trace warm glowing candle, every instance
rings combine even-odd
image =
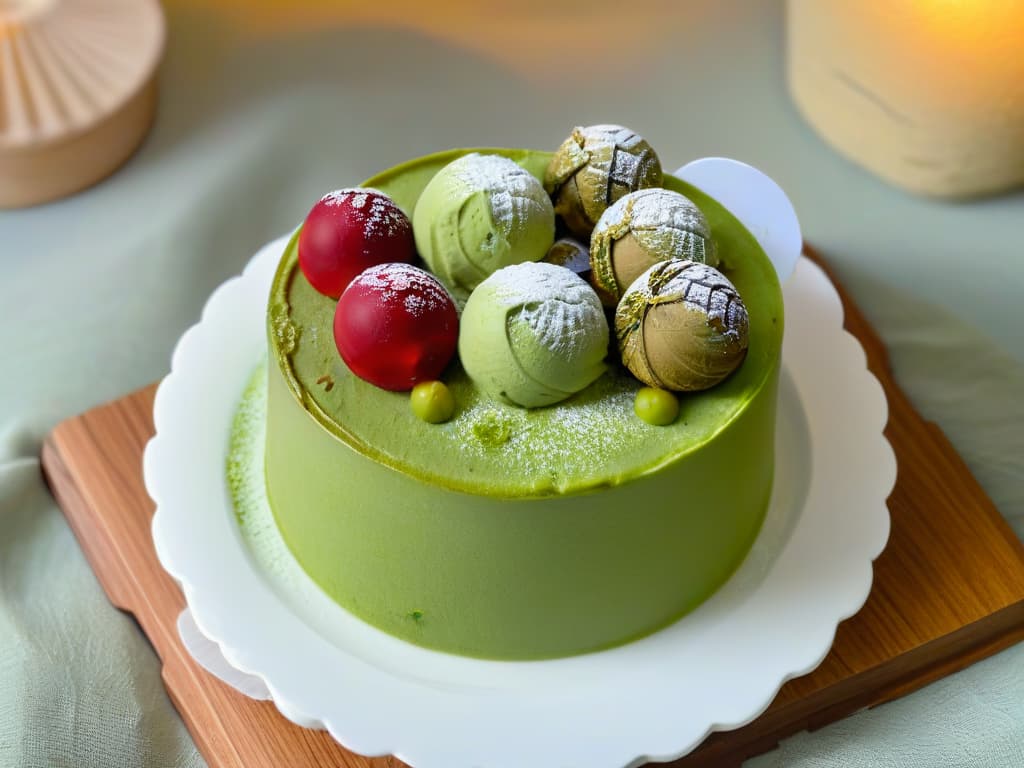
[[[789,0],[789,77],[794,99],[812,125],[843,153],[896,184],[926,194],[957,197],[984,194],[1024,183],[1024,2],[1016,0]]]

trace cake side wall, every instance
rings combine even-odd
[[[322,429],[293,396],[278,365],[270,365],[269,379],[266,469],[269,499],[281,534],[303,568],[336,601],[371,624],[414,643],[451,652],[491,658],[542,658],[574,654],[618,644],[658,629],[700,604],[726,580],[745,556],[760,527],[771,491],[778,366],[740,414],[707,445],[658,471],[623,484],[591,493],[523,499],[501,499],[453,491],[412,477],[374,461]]]

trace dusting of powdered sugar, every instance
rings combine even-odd
[[[494,296],[503,306],[510,307],[538,303],[550,300],[560,300],[571,303],[587,303],[596,298],[596,294],[590,286],[575,273],[562,267],[544,262],[526,262],[500,268],[487,278],[485,283],[492,288]]]
[[[629,457],[630,448],[649,438],[655,429],[633,415],[633,401],[641,384],[628,375],[608,373],[576,396],[549,408],[524,409],[483,398],[457,415],[450,426],[455,443],[469,465],[481,460],[490,464],[498,460],[510,475],[527,481],[531,486],[522,490],[538,493],[561,492],[598,477],[609,479],[605,474],[609,462],[620,462]]]
[[[370,188],[345,188],[330,192],[322,197],[320,202],[329,207],[338,207],[346,204],[352,209],[360,212],[363,220],[364,234],[368,239],[390,237],[404,233],[411,234],[411,224],[409,219],[389,197],[380,191]]]
[[[568,363],[579,354],[585,354],[596,346],[607,345],[607,323],[600,300],[590,285],[570,270],[544,262],[527,262],[498,269],[484,281],[496,300],[507,309],[519,309],[518,317],[527,324],[539,342],[546,348],[564,356]]]
[[[542,207],[542,202],[547,196],[540,181],[512,160],[499,155],[485,155],[470,153],[452,162],[449,167],[452,177],[469,192],[484,192],[488,195],[494,225],[507,239],[523,230],[530,221],[534,209]]]
[[[725,335],[738,335],[740,328],[747,328],[749,321],[747,310],[735,286],[720,271],[703,263],[683,261],[668,261],[653,266],[633,284],[627,293],[638,292],[647,304],[677,300],[694,309],[704,312],[711,324],[721,329]]]
[[[400,299],[406,311],[414,317],[420,317],[454,304],[452,297],[441,283],[429,272],[409,264],[401,263],[386,263],[366,269],[353,281],[353,285],[358,284],[375,292],[380,296],[382,303],[388,304]]]
[[[708,221],[696,204],[680,193],[660,188],[648,188],[627,194],[615,202],[602,214],[595,227],[593,238],[598,241],[609,237],[617,239],[628,231],[643,236],[647,233],[658,238],[658,251],[668,255],[714,262],[714,246]]]
[[[615,150],[609,154],[610,162],[607,169],[608,179],[607,199],[612,200],[613,189],[618,188],[620,196],[625,191],[636,190],[658,165],[658,160],[653,150],[642,136],[627,128],[617,125],[601,124],[584,129],[583,134],[588,144],[594,145],[591,155],[597,154],[599,144],[610,144]]]

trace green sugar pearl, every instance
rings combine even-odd
[[[411,392],[410,402],[413,413],[419,418],[426,422],[435,424],[448,421],[454,413],[455,407],[454,398],[450,390],[442,381],[434,381],[422,382],[414,386]]]
[[[639,418],[648,423],[657,426],[662,426],[670,424],[677,418],[679,411],[679,403],[677,397],[672,393],[666,390],[649,387],[642,387],[637,393],[634,403],[634,411]]]

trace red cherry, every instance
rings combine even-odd
[[[405,391],[422,381],[437,379],[454,354],[458,337],[458,315],[452,298],[436,278],[424,270],[403,263],[390,263],[368,268],[351,282],[339,299],[334,320],[334,335],[337,348],[342,358],[353,373],[376,386],[393,391]]]
[[[345,189],[329,193],[314,205],[305,219],[298,241],[298,255],[300,268],[312,286],[319,292],[332,298],[338,298],[351,281],[368,267],[391,262],[412,262],[416,254],[411,224],[408,218],[389,197],[377,191],[365,189]]]

